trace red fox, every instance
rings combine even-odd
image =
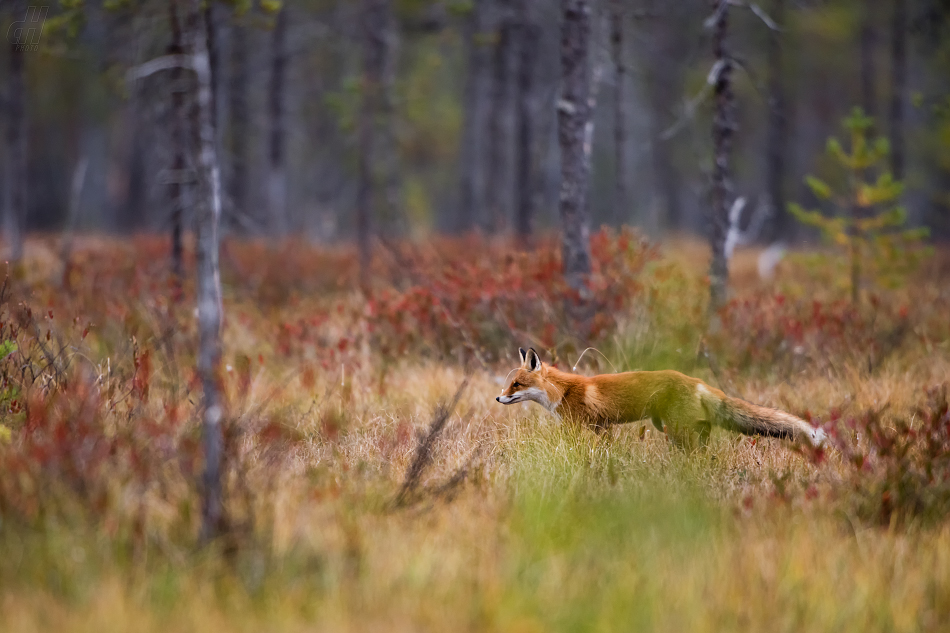
[[[757,434],[787,438],[804,437],[817,447],[825,440],[825,432],[788,413],[757,405],[730,396],[700,380],[672,370],[627,372],[586,377],[561,371],[542,362],[534,349],[519,349],[523,365],[515,370],[513,378],[496,400],[505,405],[528,401],[535,401],[560,418],[585,425],[600,433],[610,425],[649,418],[657,429],[665,432],[679,447],[688,448],[706,444],[713,424],[744,434]]]

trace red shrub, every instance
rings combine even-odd
[[[407,247],[392,250],[399,275],[393,281],[399,290],[389,289],[376,292],[368,301],[366,314],[374,348],[392,354],[429,350],[444,355],[467,351],[495,359],[514,346],[527,344],[550,349],[575,339],[576,330],[569,311],[578,300],[577,293],[565,285],[557,243],[545,240],[529,252],[518,251],[508,245],[471,237],[423,253]],[[596,343],[614,332],[617,324],[642,293],[641,276],[644,266],[658,255],[642,239],[626,228],[619,235],[605,228],[591,236],[592,274],[589,281],[590,303],[589,341]]]
[[[844,486],[836,486],[835,491],[859,518],[883,525],[938,520],[950,514],[950,403],[947,385],[929,389],[925,400],[911,420],[901,417],[886,419],[882,411],[869,411],[856,418],[834,420],[826,425],[834,447],[839,451],[845,470]],[[825,461],[825,449],[806,447],[799,448],[816,465]]]
[[[851,362],[872,371],[897,347],[912,330],[906,308],[884,302],[860,310],[847,301],[824,302],[804,299],[791,300],[780,293],[731,301],[720,311],[723,328],[709,338],[710,346],[719,353],[727,366],[772,371],[787,374],[808,365],[821,370]]]

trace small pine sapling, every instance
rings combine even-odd
[[[897,288],[933,249],[921,245],[930,233],[926,227],[906,228],[907,214],[899,200],[905,186],[881,165],[891,151],[886,138],[869,138],[873,122],[859,107],[842,123],[850,134],[850,154],[836,137],[829,138],[826,151],[843,172],[834,187],[816,177],[809,175],[804,180],[817,198],[828,201],[841,212],[832,216],[791,203],[789,209],[793,216],[804,224],[818,228],[826,239],[847,251],[851,299],[854,304],[859,303],[862,279],[867,278],[885,288]]]

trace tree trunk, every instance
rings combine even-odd
[[[128,136],[128,144],[123,149],[122,163],[124,167],[125,192],[119,226],[121,230],[130,232],[140,230],[145,223],[148,216],[147,168],[146,163],[146,125],[144,105],[145,99],[141,84],[135,84],[129,99],[124,105],[127,110],[127,117],[125,122],[128,126],[125,132]]]
[[[510,84],[512,37],[509,10],[506,0],[501,0],[496,8],[498,12],[495,30],[495,40],[492,59],[491,98],[491,111],[489,116],[487,192],[489,215],[486,229],[491,233],[497,233],[504,230],[510,215],[508,188],[510,170],[509,165],[511,138],[512,99],[509,88]]]
[[[529,246],[533,229],[535,181],[533,132],[534,128],[534,96],[536,59],[540,36],[531,12],[530,0],[521,0],[519,32],[520,36],[518,62],[517,87],[518,92],[517,103],[517,139],[515,164],[516,170],[516,187],[515,198],[517,202],[515,223],[516,233],[522,246]]]
[[[614,105],[614,131],[615,179],[614,198],[612,208],[612,220],[615,225],[619,225],[629,220],[628,208],[626,146],[627,138],[624,104],[624,90],[626,71],[624,56],[624,13],[623,0],[611,0],[611,51],[615,74]]]
[[[231,170],[228,190],[231,206],[231,221],[239,226],[246,225],[249,211],[247,204],[248,157],[248,114],[247,91],[248,79],[247,30],[236,15],[231,34],[230,69],[228,87],[229,115],[229,145],[231,160]]]
[[[562,227],[562,256],[564,272],[567,284],[580,298],[573,307],[575,320],[582,340],[589,334],[589,299],[588,277],[591,271],[587,190],[590,173],[592,104],[590,100],[591,94],[590,46],[591,30],[591,8],[588,0],[562,0],[561,66],[562,70],[561,93],[558,105],[558,134],[561,156],[560,212]]]
[[[662,229],[675,230],[680,229],[683,217],[680,188],[683,182],[678,173],[670,141],[662,137],[663,132],[673,119],[670,115],[675,109],[679,82],[678,69],[673,62],[677,54],[673,31],[680,26],[674,22],[674,8],[668,3],[648,2],[647,12],[657,15],[650,25],[650,33],[645,34],[648,48],[649,65],[647,69],[648,85],[647,96],[651,146],[651,162],[653,185],[653,194],[645,224],[650,235],[658,236]]]
[[[224,515],[220,472],[223,451],[222,422],[224,414],[219,382],[220,374],[222,305],[218,255],[218,227],[221,210],[219,174],[212,114],[213,92],[205,19],[198,0],[189,0],[189,27],[190,51],[195,75],[198,145],[198,191],[196,215],[197,259],[197,294],[199,339],[198,370],[203,390],[202,410],[203,420],[202,428],[205,457],[205,469],[203,481],[202,538],[208,540],[220,534],[224,527]]]
[[[904,133],[903,129],[907,66],[906,60],[907,9],[905,0],[894,0],[892,19],[892,40],[891,57],[892,89],[890,109],[890,126],[891,170],[895,179],[900,180],[904,179]]]
[[[476,216],[484,206],[483,191],[483,181],[482,140],[486,120],[485,109],[487,102],[484,92],[487,62],[485,48],[482,44],[484,21],[484,3],[475,3],[465,24],[464,40],[466,49],[467,69],[464,92],[464,123],[459,162],[460,180],[459,211],[455,223],[455,228],[461,231],[471,230],[475,224]]]
[[[184,205],[182,180],[185,168],[186,128],[185,96],[183,82],[183,70],[177,66],[171,69],[171,91],[172,111],[171,115],[172,169],[172,177],[170,186],[172,235],[173,298],[176,302],[182,299],[183,265],[183,219]],[[182,42],[181,24],[179,20],[176,0],[170,0],[169,7],[170,29],[173,38],[166,51],[170,55],[179,55],[184,53]]]
[[[369,288],[371,268],[371,236],[374,214],[379,193],[379,177],[376,157],[379,143],[378,119],[383,106],[383,83],[387,62],[387,26],[391,12],[391,0],[363,0],[362,17],[362,84],[361,107],[359,116],[358,149],[359,155],[356,228],[358,244],[361,288],[366,292]]]
[[[270,120],[268,176],[268,200],[269,220],[276,233],[281,236],[287,235],[290,228],[286,202],[286,191],[284,97],[286,64],[287,58],[285,47],[287,20],[287,9],[285,3],[278,11],[272,33],[271,50],[271,69],[268,100],[268,111]]]
[[[382,49],[380,107],[380,112],[376,118],[379,131],[378,155],[376,159],[378,163],[383,196],[381,203],[381,223],[387,233],[392,235],[399,234],[405,228],[401,205],[401,193],[400,174],[395,133],[395,88],[397,64],[397,53],[398,33],[392,0],[389,0],[381,16],[380,32]]]
[[[23,243],[25,230],[27,187],[27,157],[24,68],[24,52],[25,42],[10,37],[8,86],[7,99],[7,185],[9,189],[5,219],[5,232],[10,251],[9,258],[11,262],[19,262],[23,256]],[[18,15],[23,4],[19,2],[14,5],[14,10]]]
[[[769,98],[766,177],[770,209],[770,224],[766,235],[767,241],[772,242],[787,239],[788,219],[784,186],[786,158],[786,148],[788,141],[783,61],[782,56],[782,39],[784,31],[770,30],[767,48],[768,80]],[[785,25],[785,0],[774,0],[772,6],[772,18],[780,25]]]
[[[74,169],[71,184],[68,211],[65,228],[61,240],[60,258],[63,263],[63,268],[60,287],[69,293],[72,289],[71,279],[73,267],[72,260],[73,234],[78,222],[82,193],[88,161],[86,157],[82,155]]]
[[[714,86],[714,114],[712,130],[714,161],[711,188],[710,242],[712,257],[709,275],[710,281],[710,310],[716,310],[726,302],[728,289],[728,261],[725,250],[726,237],[729,223],[728,215],[732,197],[730,162],[732,136],[736,128],[735,117],[735,106],[731,85],[732,60],[727,49],[728,0],[714,0],[712,4],[718,16],[713,27],[713,51],[718,71]]]
[[[218,86],[219,70],[216,25],[214,17],[214,0],[207,0],[204,6],[204,19],[209,66],[211,91],[210,113],[212,129],[215,133],[215,141],[217,145]]]

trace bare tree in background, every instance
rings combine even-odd
[[[533,19],[532,0],[520,0],[517,31],[519,35],[518,47],[517,94],[517,134],[515,166],[516,208],[515,226],[520,245],[529,246],[533,228],[535,182],[533,133],[534,127],[533,114],[536,82],[535,77],[537,51],[540,38],[539,28]]]
[[[614,140],[615,162],[615,181],[614,198],[612,206],[612,220],[616,225],[628,220],[627,167],[626,153],[627,135],[625,115],[624,91],[626,71],[624,56],[624,0],[610,0],[611,53],[615,74],[614,105]]]
[[[403,215],[401,200],[401,172],[399,166],[397,142],[395,131],[396,105],[396,76],[397,70],[399,33],[394,11],[394,2],[390,0],[386,11],[382,13],[381,34],[384,47],[382,51],[383,60],[382,67],[380,102],[380,113],[377,117],[379,132],[378,162],[383,195],[380,212],[382,224],[389,234],[395,234],[404,230],[406,219]]]
[[[504,229],[510,212],[508,190],[506,185],[510,171],[508,162],[509,156],[512,104],[510,82],[513,39],[510,0],[495,0],[493,3],[495,11],[494,19],[495,23],[494,43],[491,66],[491,90],[487,154],[488,170],[486,181],[489,213],[486,229],[490,232],[497,232]]]
[[[24,54],[20,39],[11,35],[9,42],[9,68],[7,98],[7,132],[6,136],[7,176],[8,197],[6,202],[5,227],[6,238],[10,249],[9,259],[15,263],[23,258],[23,242],[25,229],[27,188],[27,159],[24,66]],[[19,17],[23,9],[23,2],[12,2],[14,15]],[[29,11],[36,11],[36,7],[31,7]]]
[[[675,62],[677,42],[677,31],[680,27],[676,3],[666,3],[659,0],[647,0],[645,11],[651,18],[644,37],[649,62],[645,70],[647,81],[647,103],[649,119],[653,196],[645,223],[649,235],[658,236],[662,228],[679,229],[683,219],[681,187],[682,179],[678,172],[671,143],[664,136],[664,131],[673,121],[681,80],[680,71]]]
[[[712,39],[715,62],[714,72],[714,113],[712,129],[714,163],[710,196],[710,243],[712,254],[709,276],[710,280],[710,309],[715,310],[725,302],[728,289],[728,258],[725,250],[729,219],[729,211],[732,195],[730,164],[732,137],[736,128],[734,98],[731,85],[732,61],[727,48],[727,35],[729,0],[714,0],[712,4],[715,12],[711,19],[713,31]]]
[[[379,194],[379,172],[377,160],[379,141],[379,118],[384,106],[384,76],[387,71],[389,49],[388,32],[392,11],[391,0],[363,0],[362,11],[362,97],[358,125],[358,150],[359,154],[356,227],[359,253],[360,279],[361,286],[365,292],[369,287],[371,259],[371,236],[374,212]]]
[[[788,222],[784,185],[788,131],[786,110],[785,79],[782,50],[784,32],[775,27],[768,32],[767,54],[768,76],[768,122],[766,178],[771,220],[767,232],[768,241],[772,242],[785,239]],[[785,0],[773,0],[771,18],[780,25],[785,25]]]
[[[172,263],[174,289],[173,294],[176,301],[181,300],[183,275],[183,216],[184,210],[183,187],[183,177],[185,169],[186,127],[185,101],[183,71],[181,67],[177,65],[171,69],[171,118],[172,170],[170,182],[171,214]],[[169,18],[172,38],[166,52],[170,55],[180,55],[184,53],[181,28],[176,0],[169,0]]]
[[[285,2],[277,12],[272,33],[271,48],[271,69],[268,99],[268,108],[270,119],[268,177],[268,203],[270,220],[278,235],[286,235],[289,230],[289,223],[287,205],[287,187],[285,161],[285,112],[284,99],[287,56],[286,49],[287,10]]]
[[[204,15],[204,25],[206,36],[206,45],[208,53],[211,91],[210,113],[212,128],[215,132],[215,140],[217,139],[218,89],[219,67],[218,56],[217,27],[215,19],[214,0],[205,0],[203,7]]]
[[[901,180],[904,176],[905,166],[904,133],[903,129],[904,119],[904,107],[906,88],[907,60],[906,42],[907,34],[907,0],[894,0],[893,4],[891,25],[892,29],[891,38],[891,74],[892,84],[891,88],[890,119],[891,170],[895,179]]]
[[[212,113],[213,91],[205,19],[200,0],[189,0],[188,35],[191,63],[195,76],[198,146],[198,192],[196,214],[198,327],[199,333],[198,369],[203,389],[202,410],[203,422],[202,427],[205,458],[205,470],[203,479],[202,538],[207,540],[221,533],[224,526],[224,517],[220,469],[223,449],[222,423],[224,414],[219,382],[220,374],[222,305],[218,250],[219,244],[218,227],[221,211],[219,172]]]
[[[248,86],[247,29],[240,15],[235,16],[231,31],[228,91],[229,116],[228,143],[231,165],[228,192],[231,205],[231,221],[238,224],[244,223],[248,215],[247,197],[248,183],[248,156],[249,142],[247,86]]]
[[[466,76],[464,92],[464,121],[459,160],[460,190],[458,216],[455,223],[457,229],[464,231],[469,230],[474,226],[476,216],[484,206],[484,174],[482,156],[483,131],[487,118],[487,101],[485,93],[488,65],[487,48],[484,44],[485,2],[475,2],[464,24],[464,43],[466,50]]]
[[[588,0],[562,0],[561,62],[562,74],[560,99],[557,105],[558,117],[558,135],[561,154],[560,212],[562,227],[562,256],[565,278],[569,287],[579,294],[580,301],[576,308],[575,318],[582,339],[587,337],[589,291],[587,284],[591,268],[587,190],[589,185],[592,136],[591,69],[591,7]]]

